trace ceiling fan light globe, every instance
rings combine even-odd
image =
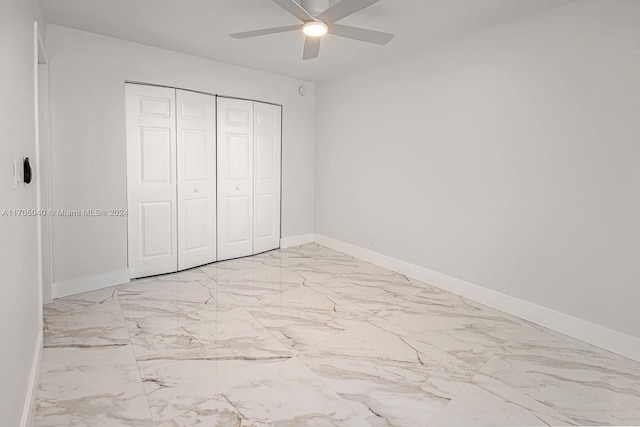
[[[319,37],[325,35],[328,31],[328,26],[324,22],[318,21],[312,21],[306,22],[303,26],[303,31],[305,35],[312,37]]]

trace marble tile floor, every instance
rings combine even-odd
[[[640,425],[640,364],[376,266],[314,244],[249,257],[217,263],[179,273],[143,279],[125,285],[59,299],[45,307],[44,349],[39,383],[35,425],[40,426],[466,426]]]

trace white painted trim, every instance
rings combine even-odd
[[[604,349],[640,362],[640,339],[607,328],[569,315],[565,314],[452,277],[394,258],[342,241],[325,236],[316,234],[315,239],[316,243],[347,254],[354,257],[397,272],[488,306]]]
[[[33,425],[35,413],[37,396],[38,382],[40,371],[43,347],[43,332],[40,330],[37,337],[32,363],[32,365],[29,377],[20,425],[20,427],[29,427]]]
[[[130,282],[130,274],[129,269],[116,271],[92,276],[88,276],[54,283],[52,287],[52,295],[53,299],[95,290],[111,286],[124,284]]]
[[[46,170],[50,175],[49,124],[49,80],[48,61],[44,44],[37,21],[34,21],[34,86],[35,160],[33,164],[36,189],[36,207],[38,211],[50,208],[51,182],[50,176],[48,176],[46,187],[47,202],[43,206],[42,183],[42,164],[47,164]],[[52,259],[52,252],[51,217],[37,216],[38,283],[40,291],[41,305],[51,302],[51,295]],[[48,222],[48,247],[43,246],[43,222]],[[44,275],[43,260],[45,256],[47,260],[48,272]],[[40,112],[40,101],[41,95],[44,100],[44,111]],[[42,88],[40,84],[40,75],[44,75]],[[44,120],[42,125],[41,121],[41,115]],[[41,149],[44,145],[44,154]]]
[[[280,248],[283,249],[302,245],[314,242],[315,236],[314,234],[304,234],[306,235],[301,235],[289,237],[281,238],[280,241]]]

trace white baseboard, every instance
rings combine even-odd
[[[20,427],[29,427],[34,424],[34,420],[36,405],[37,393],[43,346],[43,332],[39,331],[36,342],[27,388],[20,425]]]
[[[123,270],[108,273],[71,279],[72,280],[61,281],[53,283],[51,291],[52,298],[54,299],[76,294],[100,289],[106,287],[124,284],[130,282],[130,272],[127,268]],[[301,245],[314,242],[314,234],[301,235],[283,238],[280,239],[280,246],[282,249]]]
[[[319,244],[393,271],[397,272],[507,313],[604,349],[640,362],[640,339],[535,304],[458,279],[397,259],[348,243],[325,236],[316,234],[315,242]]]
[[[59,298],[75,294],[91,291],[107,287],[124,284],[130,282],[130,273],[128,269],[125,269],[98,275],[89,276],[53,283],[52,288],[52,299]]]
[[[281,238],[280,241],[280,248],[283,249],[302,245],[314,242],[314,238],[315,238],[314,234],[304,234],[306,235],[301,235],[289,237]]]

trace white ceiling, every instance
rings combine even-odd
[[[372,66],[407,57],[440,43],[476,32],[566,3],[572,0],[384,0],[339,22],[340,23],[393,33],[397,36],[386,47],[377,46],[329,35],[323,38],[319,58],[307,61],[301,60],[304,37],[301,32],[282,33],[242,40],[231,39],[227,34],[268,27],[295,24],[300,22],[270,0],[43,0],[48,22],[203,57],[306,80],[318,81],[355,71],[366,66]]]

